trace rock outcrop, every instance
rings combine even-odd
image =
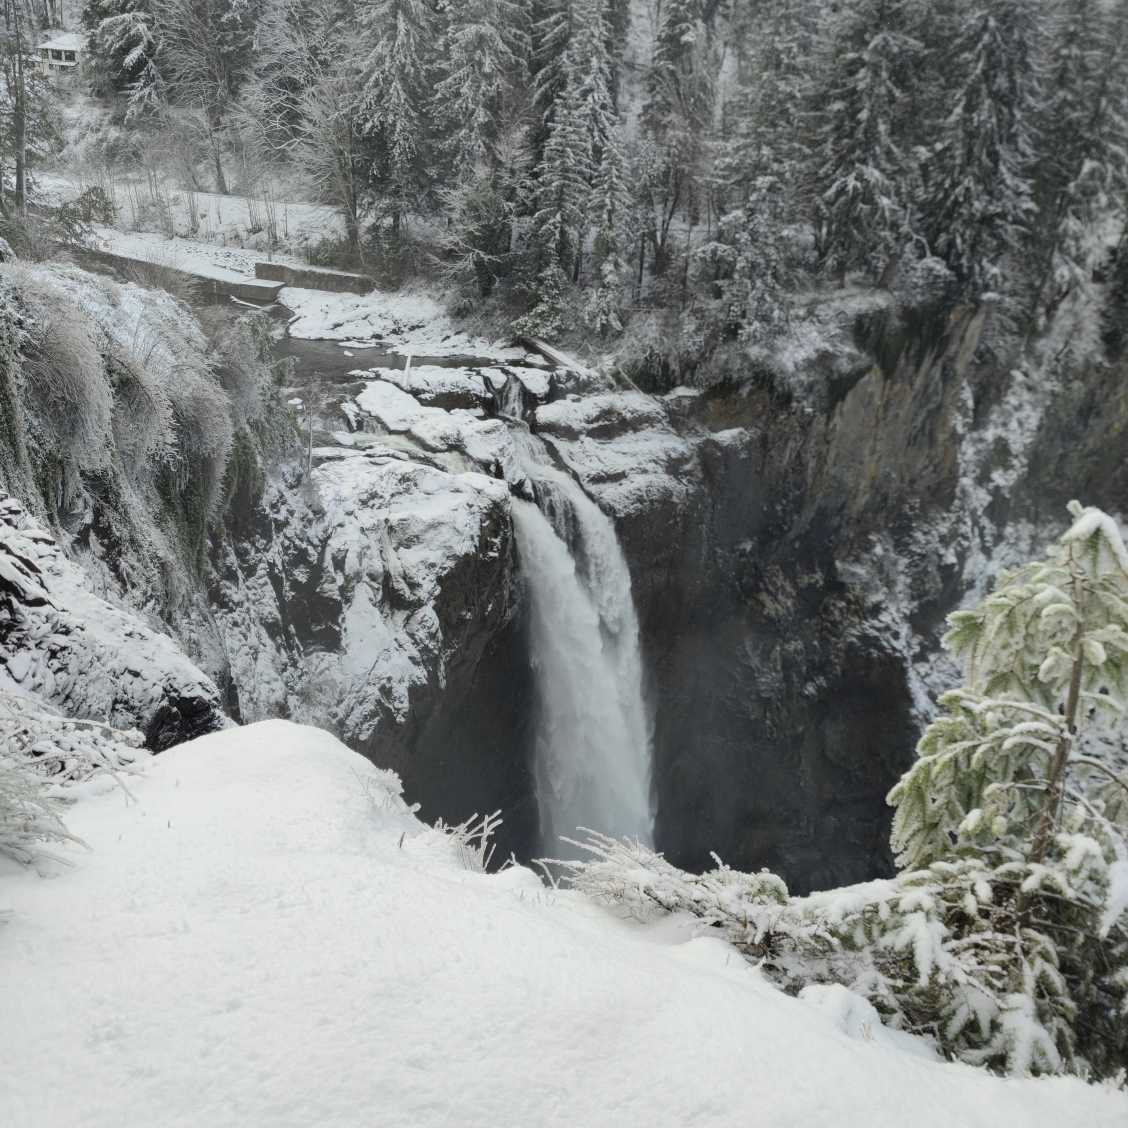
[[[4,675],[14,686],[55,706],[68,716],[104,720],[121,729],[137,727],[145,733],[147,747],[155,751],[219,728],[226,722],[215,685],[189,659],[169,636],[152,629],[130,612],[114,606],[95,595],[85,574],[65,556],[56,540],[12,497],[0,494],[0,661]]]

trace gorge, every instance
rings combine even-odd
[[[26,502],[113,602],[175,636],[238,722],[283,716],[328,728],[379,765],[396,769],[425,818],[451,822],[502,809],[501,856],[541,857],[578,824],[641,836],[687,869],[708,867],[712,851],[743,870],[769,866],[800,892],[891,873],[885,794],[908,764],[938,694],[958,676],[936,644],[945,614],[985,586],[995,568],[1036,549],[1061,529],[1070,496],[1116,510],[1124,489],[1120,434],[1127,385],[1123,363],[1046,366],[1055,339],[1032,344],[1024,369],[997,372],[980,344],[991,310],[957,315],[930,336],[873,292],[848,294],[811,306],[805,355],[794,349],[792,374],[701,389],[632,382],[626,373],[546,362],[523,347],[460,336],[425,296],[350,298],[353,321],[329,328],[312,292],[292,291],[289,334],[273,345],[282,386],[272,407],[240,438],[223,514],[193,559],[172,547],[157,493],[118,509],[104,470],[78,473],[62,491],[24,487]],[[77,268],[51,268],[61,293],[82,295],[84,316],[121,334],[163,332],[182,354],[195,332],[131,282],[116,290]],[[154,552],[165,561],[163,589],[138,587]],[[5,634],[7,670],[21,670],[19,632]],[[267,360],[240,361],[267,381]]]

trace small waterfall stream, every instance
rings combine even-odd
[[[638,624],[630,588],[630,575],[611,521],[569,476],[553,466],[540,439],[517,427],[513,433],[538,504],[514,499],[513,514],[531,617],[531,655],[538,686],[539,710],[534,757],[534,771],[541,826],[541,847],[550,857],[572,856],[576,851],[559,841],[561,835],[575,837],[578,825],[617,837],[629,834],[651,845],[653,820],[650,805],[650,741],[642,694]]]

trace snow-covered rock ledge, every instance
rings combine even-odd
[[[147,746],[156,751],[226,724],[216,687],[167,635],[152,631],[135,616],[94,595],[88,577],[64,555],[55,538],[14,499],[0,491],[0,680],[53,704],[68,716],[106,720],[119,729],[139,728],[145,733]]]
[[[108,779],[81,787],[67,824],[93,848],[59,847],[75,865],[50,880],[7,863],[0,873],[0,904],[15,912],[0,934],[0,993],[5,1005],[0,1105],[11,1128],[259,1126],[464,1125],[667,1125],[748,1123],[824,1127],[1120,1126],[1128,1119],[1128,1095],[1071,1079],[1001,1080],[975,1068],[940,1063],[880,1035],[841,991],[803,1001],[781,995],[721,940],[695,934],[678,916],[641,926],[572,893],[548,893],[527,869],[488,874],[467,871],[450,839],[418,823],[398,794],[398,782],[320,731],[272,721],[208,736],[166,752],[130,783],[139,803],[129,806]]]

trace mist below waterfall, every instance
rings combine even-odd
[[[555,857],[575,854],[559,837],[574,837],[579,826],[617,837],[628,834],[651,844],[653,820],[650,802],[650,753],[647,717],[643,702],[638,623],[632,598],[630,575],[611,521],[571,478],[552,467],[539,440],[525,433],[517,437],[538,504],[514,500],[513,515],[529,609],[531,654],[538,690],[538,709],[534,756],[534,773],[540,817],[542,850]]]

